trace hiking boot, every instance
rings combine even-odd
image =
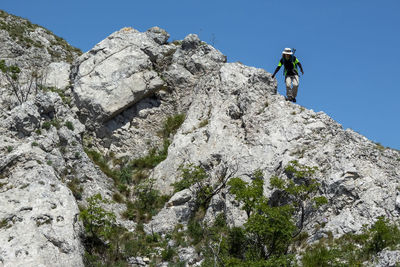
[[[292,100],[292,102],[296,103],[296,98],[292,98],[291,102]]]

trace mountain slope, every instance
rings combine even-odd
[[[63,39],[55,35],[48,30],[27,20],[7,13],[7,12],[0,10],[0,39],[2,43],[0,50],[0,57],[3,59],[13,60],[14,64],[18,63],[22,64],[33,61],[39,64],[43,64],[53,62],[64,61],[71,63],[76,56],[81,54],[80,50],[71,46]]]
[[[344,130],[341,125],[322,112],[316,112],[286,101],[277,92],[277,83],[267,71],[236,63],[228,63],[224,55],[192,34],[181,41],[168,42],[169,34],[156,26],[143,33],[128,27],[112,34],[83,55],[63,44],[54,44],[58,39],[42,28],[2,12],[0,37],[7,44],[0,50],[0,56],[26,70],[34,62],[45,65],[52,62],[53,70],[47,74],[52,81],[50,88],[34,91],[24,103],[1,104],[0,131],[2,138],[0,144],[0,202],[5,203],[0,210],[0,244],[0,262],[5,265],[81,266],[90,262],[114,264],[117,259],[134,266],[149,264],[151,255],[153,262],[166,265],[168,261],[184,261],[191,265],[200,264],[206,254],[196,252],[190,236],[182,236],[193,228],[193,221],[204,228],[223,216],[229,226],[243,226],[248,216],[229,189],[228,180],[236,176],[248,182],[254,181],[256,172],[263,174],[263,195],[279,204],[279,192],[271,187],[271,178],[275,176],[288,181],[294,178],[287,173],[287,166],[296,159],[301,165],[316,166],[315,178],[319,185],[316,195],[326,197],[328,204],[315,209],[311,203],[304,203],[305,217],[301,229],[308,234],[306,243],[310,244],[322,238],[360,232],[363,224],[372,225],[380,215],[395,221],[399,218],[399,151],[382,148],[350,129]],[[89,210],[88,199],[98,193],[110,202],[99,203],[97,217],[104,209],[116,216],[111,229],[98,227],[101,231],[87,231],[89,223],[79,219],[82,211]],[[184,177],[189,180],[192,166],[205,181],[175,191],[176,183]],[[198,204],[200,186],[211,188],[212,193],[201,208]],[[184,241],[179,242],[171,237],[179,235]],[[93,257],[84,256],[85,251],[91,253]],[[57,47],[63,50],[54,56]],[[74,59],[72,64],[67,63],[70,57]],[[4,82],[3,90],[9,89]],[[93,223],[102,224],[104,219]]]

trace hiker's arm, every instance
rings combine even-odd
[[[295,64],[299,65],[301,71],[304,76],[304,72],[301,64],[297,58],[295,58]]]
[[[279,70],[283,64],[282,63],[282,58],[279,62],[279,63],[272,76],[272,78],[274,78],[276,74]]]
[[[274,78],[276,74],[279,70],[279,69],[282,67],[278,65],[274,72],[272,76]]]
[[[296,63],[298,64],[303,75],[304,75],[304,72],[302,66],[300,62]]]

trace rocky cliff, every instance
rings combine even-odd
[[[32,64],[42,65],[44,79],[23,103],[9,100],[14,94],[3,73],[1,87],[4,92],[0,120],[1,141],[0,178],[0,262],[6,266],[82,266],[89,239],[80,219],[78,204],[84,209],[88,198],[98,193],[110,201],[101,206],[116,215],[116,224],[133,234],[141,232],[166,238],[179,228],[187,229],[189,221],[198,215],[196,185],[176,192],[174,184],[182,179],[184,166],[196,166],[205,172],[207,185],[214,189],[199,221],[203,224],[212,224],[219,214],[224,214],[228,226],[242,226],[247,220],[246,214],[230,192],[226,182],[234,176],[250,182],[258,170],[264,177],[264,195],[272,199],[274,191],[270,185],[270,178],[276,176],[289,179],[285,167],[294,160],[305,166],[317,166],[315,177],[320,185],[317,194],[326,198],[329,203],[309,213],[304,222],[304,232],[308,233],[307,244],[328,236],[339,237],[347,233],[360,233],[364,224],[372,225],[380,215],[395,221],[400,217],[399,166],[400,152],[377,145],[350,129],[346,129],[322,112],[316,112],[286,101],[277,91],[277,83],[267,71],[236,63],[228,63],[225,55],[192,34],[181,41],[168,42],[169,34],[156,26],[143,33],[128,27],[117,31],[82,55],[44,29],[1,11],[0,22],[2,46],[0,56],[9,65],[15,64],[28,73]],[[151,189],[170,197],[145,219],[138,219],[138,199],[144,184],[151,182]],[[200,264],[204,256],[189,245],[168,242],[168,246],[176,249],[179,260],[191,265]],[[162,252],[130,253],[127,262],[132,265],[145,265]],[[400,254],[395,250],[378,256],[378,265],[400,259]],[[168,123],[177,118],[184,118],[173,130],[168,130]],[[23,35],[15,35],[8,29],[22,27]],[[168,257],[160,256],[159,264],[167,264]]]

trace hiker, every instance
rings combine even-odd
[[[302,74],[304,75],[303,69],[301,64],[297,58],[293,55],[293,51],[289,48],[285,48],[282,53],[282,57],[275,71],[272,76],[272,78],[275,78],[276,73],[279,71],[282,65],[284,66],[284,72],[286,87],[286,96],[287,94],[286,100],[296,102],[297,91],[299,84],[299,75],[297,65],[299,66]],[[292,87],[293,84],[293,89]]]

